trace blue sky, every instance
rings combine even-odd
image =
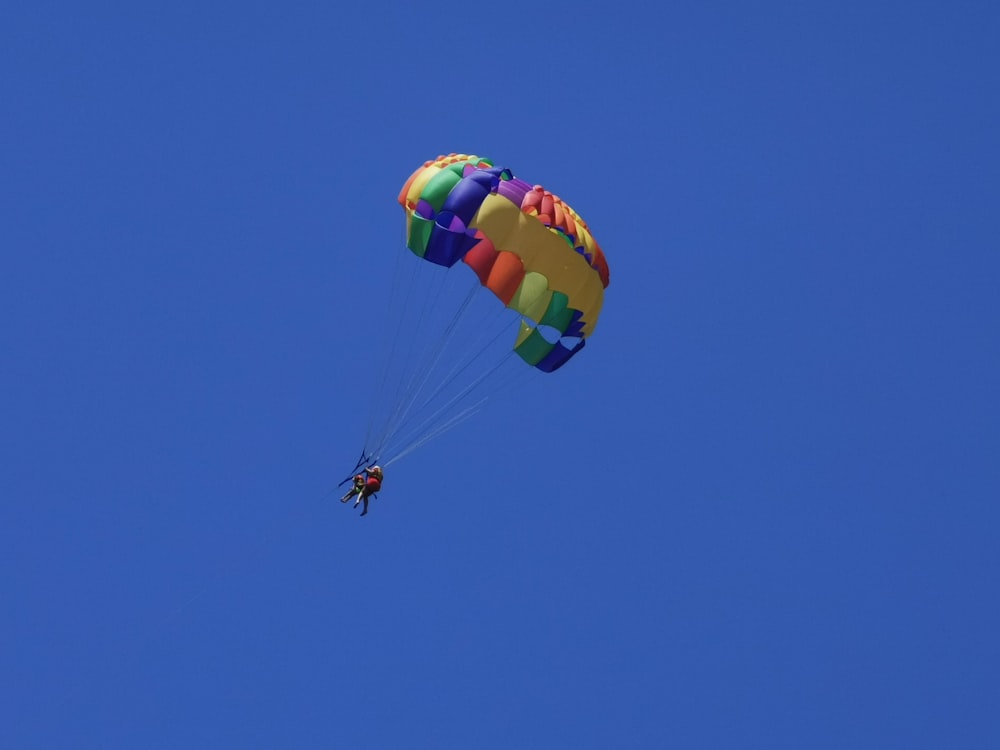
[[[12,748],[426,747],[993,748],[1000,743],[998,642],[1000,370],[997,243],[1000,13],[992,3],[562,3],[533,6],[474,4],[57,3],[8,3],[0,13],[0,495],[0,746]],[[421,162],[452,150],[485,155],[563,196],[588,220],[612,267],[604,314],[586,350],[561,371],[491,400],[481,413],[387,470],[386,486],[366,518],[326,496],[355,463],[380,368],[364,348],[392,325],[389,277],[406,239],[397,191]]]

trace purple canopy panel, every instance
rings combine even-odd
[[[430,203],[421,198],[418,201],[414,209],[414,213],[422,218],[430,220],[434,218],[434,210]]]
[[[431,232],[426,251],[424,255],[424,259],[439,265],[449,268],[462,258],[479,240],[466,231],[451,231],[440,224],[435,224]]]
[[[562,341],[558,342],[548,354],[540,361],[536,364],[536,368],[544,372],[550,373],[555,371],[561,367],[585,346],[586,339],[578,339],[576,343],[570,347],[565,346]]]
[[[519,207],[521,206],[525,195],[532,189],[532,185],[520,179],[515,178],[513,179],[501,181],[497,191],[501,195],[509,200]]]
[[[487,173],[483,170],[477,170],[457,183],[450,191],[442,207],[442,212],[448,212],[460,218],[463,223],[463,227],[468,225],[484,200],[490,193],[497,178]]]

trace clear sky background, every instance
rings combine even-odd
[[[963,748],[1000,748],[1000,465],[999,10],[994,2],[544,3],[64,3],[35,0],[2,5],[0,32],[0,748]],[[586,350],[563,370],[488,404],[484,412],[387,470],[386,485],[367,518],[327,496],[357,459],[377,370],[358,350],[387,327],[387,277],[405,243],[398,188],[421,162],[452,150],[484,155],[559,193],[587,218],[612,267],[603,317]]]

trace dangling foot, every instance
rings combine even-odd
[[[351,497],[354,493],[353,489],[352,491],[344,495],[340,500],[343,504],[349,501]]]
[[[366,508],[360,513],[359,517],[365,516],[368,512],[368,509]]]
[[[353,507],[356,508],[361,502],[361,500],[360,495],[359,495],[355,502]]]

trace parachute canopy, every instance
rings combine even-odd
[[[542,187],[516,178],[510,169],[495,166],[488,158],[453,153],[425,163],[405,182],[398,199],[406,213],[408,249],[425,261],[449,268],[462,261],[503,304],[523,315],[514,349],[525,362],[544,372],[555,371],[581,350],[597,324],[609,278],[608,262],[583,219],[566,203]]]

